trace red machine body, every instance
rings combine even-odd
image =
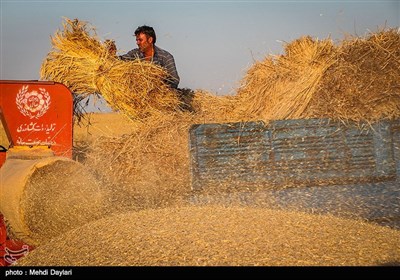
[[[54,152],[55,156],[60,156],[72,158],[73,132],[73,99],[72,94],[68,88],[62,84],[53,82],[33,81],[8,81],[2,80],[0,83],[0,115],[3,126],[11,147],[20,146],[32,147],[37,146],[47,146]],[[4,146],[2,152],[0,149],[0,167],[5,162]]]
[[[35,148],[39,146],[44,147],[43,151],[48,155],[49,148],[53,152],[54,156],[58,156],[72,158],[73,136],[73,97],[71,92],[65,85],[53,82],[36,81],[0,80],[0,117],[9,143],[8,147],[0,146],[0,169],[7,158],[7,150],[13,148],[20,148],[29,152],[30,148]],[[5,223],[2,215],[0,212],[0,266],[8,266],[21,257],[28,253],[33,247],[17,240],[13,240],[8,237]]]

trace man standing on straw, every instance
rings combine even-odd
[[[172,88],[177,89],[180,79],[176,67],[174,57],[167,51],[162,49],[155,45],[156,41],[156,36],[155,32],[153,28],[149,26],[144,25],[140,26],[135,30],[134,35],[136,38],[136,43],[138,47],[119,57],[124,60],[131,60],[138,59],[150,61],[162,67],[166,70],[169,75],[168,79],[166,81]]]

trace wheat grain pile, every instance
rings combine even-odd
[[[107,53],[107,45],[89,31],[86,22],[67,20],[63,29],[52,38],[52,49],[42,66],[42,78],[64,83],[77,95],[100,93],[113,109],[127,116],[132,122],[132,132],[121,136],[103,136],[86,143],[84,154],[79,159],[98,179],[104,189],[109,192],[108,212],[103,219],[63,234],[35,250],[19,261],[18,265],[376,265],[400,262],[399,231],[358,221],[284,211],[237,207],[185,206],[191,193],[189,163],[188,130],[192,124],[227,122],[324,117],[343,120],[374,122],[383,119],[400,118],[400,33],[396,30],[386,30],[370,34],[364,38],[350,38],[336,45],[329,39],[319,40],[306,36],[287,44],[283,55],[266,57],[264,61],[256,62],[248,71],[234,96],[216,96],[203,90],[196,90],[192,104],[194,112],[176,110],[178,100],[175,93],[162,82],[163,70],[146,63],[121,61]],[[110,255],[110,247],[121,255]]]
[[[24,215],[27,227],[29,228],[29,239],[32,240],[31,245],[38,246],[45,243],[52,238],[79,226],[104,216],[106,212],[106,201],[108,196],[105,190],[101,188],[91,174],[80,166],[70,162],[58,161],[52,164],[44,166],[36,170],[30,177],[21,201],[21,207],[24,211]]]
[[[346,220],[331,216],[323,216],[284,211],[251,208],[210,206],[200,207],[188,207],[170,208],[132,212],[109,217],[82,226],[58,237],[31,252],[27,257],[20,259],[17,264],[23,266],[59,266],[216,266],[350,266],[391,265],[400,263],[400,231],[373,225],[354,220]]]

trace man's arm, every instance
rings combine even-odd
[[[168,80],[168,81],[172,88],[177,88],[180,81],[180,78],[177,71],[174,59],[172,55],[168,56],[170,57],[167,57],[165,66],[164,66],[171,77]]]
[[[118,57],[122,60],[134,60],[140,58],[139,51],[138,49],[134,49],[132,50],[127,53],[123,55],[121,55]]]
[[[177,71],[175,61],[173,56],[168,52],[162,49],[158,48],[156,48],[158,55],[159,62],[165,69],[168,73],[170,77],[166,80],[172,88],[177,88],[180,81],[180,78]]]

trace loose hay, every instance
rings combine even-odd
[[[232,207],[205,206],[158,209],[127,213],[102,219],[85,225],[60,236],[31,252],[15,264],[19,266],[178,266],[331,266],[364,266],[400,263],[400,232],[379,226],[372,225],[353,220],[346,220],[333,217],[263,209]]]
[[[336,61],[326,72],[310,104],[310,108],[307,117],[324,117],[358,121],[366,120],[372,122],[384,119],[398,119],[400,114],[400,30],[390,29],[369,34],[366,38],[347,38],[338,48]]]
[[[335,48],[330,40],[314,41],[311,37],[307,36],[294,41],[286,46],[285,50],[286,54],[277,58],[273,57],[267,57],[266,60],[255,64],[248,72],[244,81],[238,93],[238,103],[241,105],[236,109],[243,114],[249,114],[254,118],[265,120],[278,119],[288,119],[303,118],[309,103],[327,69],[332,65],[335,59]]]
[[[285,54],[278,56],[268,55],[264,61],[256,62],[244,77],[236,96],[216,96],[201,90],[196,90],[193,106],[200,122],[225,122],[255,120],[265,120],[329,117],[335,119],[372,122],[382,119],[394,119],[400,116],[400,33],[395,28],[372,33],[364,38],[349,38],[335,46],[329,38],[320,40],[305,36],[285,45]],[[86,22],[66,19],[63,25],[64,30],[56,33],[52,39],[53,48],[42,65],[41,78],[65,83],[74,93],[85,94],[101,94],[115,111],[119,111],[135,120],[142,120],[150,116],[158,116],[162,118],[166,115],[173,114],[180,102],[175,92],[163,82],[166,74],[162,68],[150,63],[142,62],[138,60],[127,62],[109,54],[107,42],[101,43],[96,34],[94,28],[89,28]]]
[[[369,34],[364,38],[349,38],[335,47],[330,39],[322,40],[314,40],[308,36],[300,38],[286,45],[285,54],[280,56],[267,56],[264,61],[255,63],[244,78],[238,92],[238,106],[236,112],[244,114],[249,114],[252,119],[259,119],[267,121],[273,119],[320,118],[328,117],[333,119],[374,122],[383,119],[395,119],[400,117],[400,32],[394,28]]]
[[[192,122],[190,115],[188,118],[171,115],[170,118],[149,117],[147,122],[140,125],[134,132],[118,137],[103,137],[96,139],[90,147],[90,151],[86,154],[85,165],[92,169],[105,187],[111,191],[114,210],[140,209],[169,206],[180,202],[190,192],[189,163],[189,152],[187,148],[187,131]]]

